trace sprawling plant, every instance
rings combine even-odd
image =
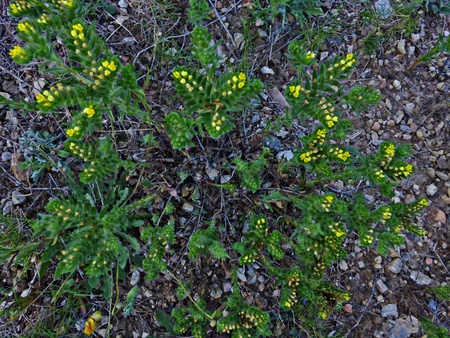
[[[87,25],[83,18],[82,1],[73,0],[61,1],[19,0],[10,5],[10,14],[22,19],[16,28],[24,45],[11,48],[10,57],[19,64],[37,61],[41,71],[52,74],[55,81],[44,86],[31,102],[17,102],[0,97],[0,103],[27,111],[56,115],[64,108],[64,151],[57,153],[63,160],[52,162],[72,189],[70,196],[53,197],[37,219],[29,221],[35,235],[43,242],[42,256],[43,268],[56,263],[55,279],[81,272],[87,274],[87,287],[91,289],[100,285],[106,297],[111,297],[113,278],[125,269],[127,262],[133,261],[145,270],[147,279],[156,279],[161,271],[170,274],[180,286],[179,303],[164,321],[176,335],[189,332],[196,337],[204,337],[210,328],[237,337],[271,336],[271,310],[247,303],[241,294],[242,284],[237,282],[238,272],[257,264],[266,271],[280,292],[278,315],[284,311],[302,316],[306,313],[324,319],[352,297],[349,293],[336,287],[325,278],[325,269],[346,256],[344,241],[348,236],[357,236],[360,246],[375,247],[382,254],[387,254],[388,248],[403,243],[402,231],[406,230],[420,236],[425,232],[414,223],[414,217],[429,203],[423,198],[408,204],[389,201],[395,186],[413,173],[414,167],[406,161],[410,149],[385,140],[373,155],[348,145],[346,138],[353,124],[341,116],[344,109],[362,110],[380,101],[380,93],[369,87],[359,86],[346,90],[341,83],[352,75],[357,60],[355,55],[347,54],[319,64],[314,55],[299,41],[289,45],[289,59],[298,72],[298,77],[287,85],[285,93],[289,106],[285,114],[265,132],[275,132],[279,126],[291,127],[296,120],[304,123],[311,131],[297,140],[292,159],[277,165],[281,184],[288,175],[296,179],[285,189],[281,187],[262,191],[262,174],[273,160],[269,149],[263,149],[254,162],[235,157],[233,164],[241,186],[257,202],[238,226],[245,230],[226,247],[212,220],[206,229],[197,229],[191,236],[187,246],[190,260],[201,256],[232,266],[232,292],[218,309],[210,311],[202,295],[191,296],[187,276],[177,277],[169,270],[168,257],[177,238],[175,218],[162,225],[159,218],[149,221],[134,211],[151,204],[156,195],[145,196],[131,204],[130,189],[122,178],[140,165],[122,159],[115,145],[114,132],[104,133],[105,120],[111,123],[129,114],[150,122],[140,106],[148,107],[143,91],[137,84],[133,67],[121,63],[95,31],[95,24]],[[192,62],[172,69],[172,79],[183,108],[166,116],[163,124],[175,149],[193,146],[192,138],[198,133],[218,138],[233,130],[235,117],[255,95],[262,91],[262,83],[239,71],[221,72],[215,44],[210,43],[212,36],[206,28],[194,27],[191,41]],[[380,191],[383,198],[375,204],[368,203],[360,191],[361,184]],[[49,135],[39,137],[31,135],[32,143],[23,141],[26,147],[33,147],[40,142],[48,147],[57,141]],[[139,289],[134,286],[127,298],[123,314],[129,315]],[[31,158],[40,159],[36,169],[41,175],[47,167],[45,154],[34,151]],[[86,332],[91,335],[102,315],[97,312],[86,324]],[[200,1],[198,11],[206,11],[205,1]],[[228,183],[227,190],[235,191],[234,183]],[[343,182],[340,188],[332,188],[337,181]],[[183,299],[186,294],[189,300],[188,306]]]

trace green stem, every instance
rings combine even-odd
[[[184,285],[173,273],[168,270],[167,270],[170,275],[175,279],[178,284],[183,290],[188,297],[198,310],[204,314],[209,320],[213,320],[213,317],[211,316],[202,309],[192,297],[187,290]]]

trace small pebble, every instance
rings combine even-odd
[[[395,304],[388,304],[384,306],[383,306],[381,310],[381,316],[384,317],[390,317],[388,316],[396,317],[398,316],[397,305]]]
[[[437,191],[437,187],[432,183],[433,184],[428,185],[426,189],[426,192],[428,196],[433,196],[435,195]]]

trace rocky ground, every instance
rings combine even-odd
[[[208,290],[210,302],[219,303],[230,291],[230,271],[218,262],[209,260],[189,261],[186,255],[186,244],[192,231],[203,224],[206,214],[222,221],[228,226],[244,214],[251,203],[251,195],[224,195],[210,183],[226,179],[233,173],[220,165],[237,154],[249,159],[260,150],[267,137],[261,133],[266,123],[283,112],[285,86],[295,75],[285,56],[289,42],[299,36],[307,35],[321,62],[351,51],[359,57],[356,74],[345,85],[365,84],[380,89],[382,102],[360,116],[349,115],[355,125],[351,142],[368,152],[374,152],[381,140],[394,140],[401,144],[412,144],[414,155],[409,159],[417,168],[417,173],[397,189],[395,199],[408,203],[425,195],[430,201],[430,208],[416,221],[427,230],[427,237],[406,236],[406,245],[390,251],[389,257],[382,257],[374,250],[360,247],[355,236],[349,236],[345,244],[349,256],[328,270],[327,278],[352,293],[352,300],[323,324],[327,337],[423,337],[419,319],[426,317],[450,329],[450,303],[439,300],[427,288],[450,283],[450,223],[450,101],[450,57],[443,52],[427,63],[416,63],[436,42],[439,35],[450,35],[450,17],[425,11],[424,6],[417,6],[410,12],[395,11],[384,18],[377,15],[374,4],[367,1],[323,2],[324,15],[307,22],[308,33],[288,14],[284,26],[280,15],[267,24],[261,19],[245,24],[252,11],[252,1],[242,1],[215,1],[209,25],[215,39],[222,41],[218,48],[228,62],[240,60],[246,51],[245,46],[251,47],[247,62],[255,76],[261,78],[267,87],[259,108],[245,113],[237,130],[224,140],[214,141],[197,138],[197,147],[189,151],[189,159],[179,152],[172,151],[167,137],[161,134],[161,146],[150,155],[152,166],[144,175],[160,193],[159,208],[161,212],[168,201],[175,205],[174,216],[180,225],[177,253],[169,263],[170,268],[191,278],[193,290]],[[98,8],[93,16],[97,23],[99,33],[107,39],[109,46],[121,56],[123,62],[133,63],[137,66],[157,123],[168,112],[177,108],[177,102],[172,102],[173,87],[170,81],[170,71],[179,61],[174,55],[187,46],[190,26],[186,25],[186,1],[121,1],[104,2],[105,10]],[[55,144],[63,136],[60,120],[51,116],[42,119],[38,113],[28,114],[0,107],[0,206],[3,214],[29,218],[41,211],[49,197],[69,191],[55,172],[45,171],[37,182],[31,178],[32,172],[17,167],[27,154],[21,148],[20,139],[31,129],[57,134]],[[114,337],[147,337],[166,330],[155,320],[154,311],[158,309],[168,312],[176,303],[176,284],[169,275],[162,275],[154,282],[144,281],[142,271],[136,270],[120,287],[120,301],[136,283],[141,289],[132,315],[125,319],[119,313],[111,322]],[[2,5],[0,27],[0,96],[33,98],[40,83],[46,81],[34,65],[19,67],[8,57],[8,50],[18,42],[15,35],[16,22],[7,16],[6,7]],[[51,308],[49,297],[42,297],[31,303],[20,317],[12,321],[4,317],[0,319],[0,331],[4,337],[22,337],[44,317],[52,318],[52,312],[66,304],[64,299]],[[242,284],[248,291],[248,301],[262,307],[276,306],[273,282],[257,264],[239,273]],[[33,266],[28,267],[30,276],[19,282],[17,278],[24,268],[5,264],[1,271],[2,306],[16,302],[6,290],[14,289],[19,297],[26,298],[30,292],[46,289],[45,281],[36,281]],[[124,133],[124,148],[130,158],[139,160],[145,151],[137,141],[146,133],[130,119],[119,126]],[[294,126],[282,135],[274,136],[271,141],[275,154],[292,149],[290,142],[298,129]],[[74,316],[84,326],[82,317],[87,307],[108,310],[108,304],[100,299],[88,297]],[[59,336],[81,336],[80,325],[60,330]],[[289,323],[281,321],[274,330],[280,336],[289,336]],[[365,199],[375,201],[380,196],[367,189]],[[264,187],[270,187],[273,175],[265,175]],[[245,40],[244,25],[250,30],[251,41]],[[316,31],[324,31],[324,42],[317,40]],[[188,172],[188,178],[180,183],[179,172]],[[99,336],[107,332],[104,323],[98,332]],[[53,325],[58,328],[58,318],[54,318]],[[304,337],[316,336],[305,331]],[[2,231],[6,231],[7,224],[2,224]],[[154,15],[167,12],[173,15]],[[24,222],[24,237],[27,230]]]

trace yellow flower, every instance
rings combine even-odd
[[[95,111],[92,105],[88,106],[90,107],[84,109],[83,112],[85,114],[90,118],[91,118],[95,115]]]
[[[306,163],[310,161],[311,161],[311,152],[305,152],[307,153],[303,153],[299,156],[302,161]]]
[[[306,60],[308,60],[308,61],[314,58],[315,58],[316,54],[314,52],[308,51],[306,55]]]
[[[9,55],[14,59],[24,59],[26,56],[26,51],[21,47],[17,45],[16,45],[9,51]]]
[[[84,332],[87,336],[91,336],[94,330],[97,328],[98,324],[101,320],[102,316],[100,311],[96,311],[89,317],[85,323],[85,327]]]

